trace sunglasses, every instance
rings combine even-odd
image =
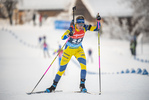
[[[78,26],[84,26],[84,24],[82,23],[78,23]]]

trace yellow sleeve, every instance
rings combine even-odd
[[[88,28],[87,29],[91,31],[98,31],[98,26],[100,29],[100,21],[98,24],[98,21],[96,26],[88,25]]]
[[[96,26],[91,26],[90,31],[96,31],[94,30],[98,27]]]
[[[70,33],[70,30],[68,30],[62,35],[61,39],[64,40],[68,38],[68,34]]]

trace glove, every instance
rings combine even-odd
[[[73,32],[71,32],[70,31],[69,36],[73,36]]]
[[[88,30],[91,30],[89,29],[93,26],[92,25],[88,25]]]
[[[101,18],[99,14],[99,12],[96,17],[96,18],[99,22],[101,19]]]

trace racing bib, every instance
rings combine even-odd
[[[71,38],[67,41],[69,42],[76,45],[80,44],[82,42],[83,38],[75,39]]]

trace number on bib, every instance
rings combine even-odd
[[[69,42],[73,44],[78,44],[82,42],[83,38],[78,39],[74,39],[70,38],[71,39],[67,42]]]

